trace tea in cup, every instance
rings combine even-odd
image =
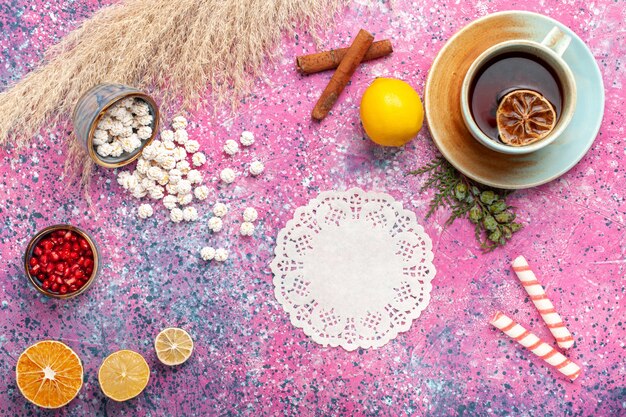
[[[572,71],[561,57],[572,39],[555,26],[541,43],[528,40],[511,40],[494,45],[482,53],[471,65],[464,79],[461,94],[461,109],[464,122],[474,138],[489,148],[502,153],[513,154],[523,154],[533,152],[550,144],[560,136],[573,117],[576,101],[576,86]]]

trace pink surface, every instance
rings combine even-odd
[[[137,201],[122,192],[111,170],[95,170],[91,191],[95,206],[90,210],[74,183],[61,176],[65,152],[64,133],[51,126],[25,150],[1,149],[0,227],[0,416],[36,415],[40,412],[21,397],[13,376],[16,359],[28,345],[45,338],[63,340],[78,352],[85,366],[85,384],[77,400],[52,415],[193,416],[232,414],[283,415],[416,415],[617,416],[626,414],[626,380],[624,340],[624,268],[626,264],[626,152],[622,126],[625,111],[624,74],[626,9],[623,2],[497,1],[476,3],[439,1],[423,4],[399,0],[393,3],[352,4],[335,23],[319,33],[324,48],[346,45],[361,26],[370,30],[378,39],[391,38],[396,52],[390,57],[360,67],[331,114],[321,125],[310,121],[310,111],[331,73],[302,77],[294,72],[293,56],[316,49],[308,33],[285,37],[279,61],[267,65],[266,80],[255,83],[254,93],[234,115],[224,109],[213,115],[210,104],[189,117],[195,124],[189,136],[200,141],[211,162],[202,169],[214,194],[200,208],[201,222],[175,225],[167,221],[165,208],[157,208],[155,217],[145,222],[136,218]],[[418,193],[421,179],[404,175],[436,154],[427,129],[402,150],[384,150],[366,140],[358,122],[359,96],[376,75],[404,78],[422,94],[429,65],[447,39],[469,21],[491,12],[520,8],[547,14],[572,28],[589,46],[601,68],[606,90],[606,113],[601,131],[589,154],[570,172],[553,183],[512,194],[525,227],[507,248],[483,255],[477,247],[471,225],[461,221],[445,229],[446,212],[424,221],[430,195]],[[409,331],[380,349],[352,352],[320,347],[292,325],[274,297],[269,268],[275,237],[296,209],[322,190],[354,187],[387,192],[413,210],[434,241],[437,271],[430,305]],[[30,236],[43,226],[66,221],[91,231],[106,258],[99,281],[84,295],[67,303],[46,299],[27,286],[20,258]],[[91,0],[54,2],[14,0],[0,6],[2,60],[0,75],[3,85],[21,77],[38,62],[45,48],[105,3]],[[577,341],[569,356],[583,367],[583,374],[572,384],[488,325],[489,318],[500,309],[548,341],[552,337],[508,265],[520,253],[527,258]],[[98,386],[97,369],[106,355],[122,347],[141,352],[152,368],[152,378],[143,395],[122,405],[105,399]],[[152,347],[153,337],[167,325],[187,328],[197,343],[189,363],[174,369],[159,365]],[[266,163],[266,171],[260,178],[240,177],[232,186],[220,186],[214,178],[224,166],[243,171],[254,155]],[[220,151],[224,140],[237,137],[244,128],[257,134],[256,146],[230,159]],[[206,225],[210,206],[218,198],[231,206],[224,231],[212,237]],[[254,239],[237,236],[241,210],[250,204],[259,210],[260,218]],[[198,250],[206,244],[229,247],[232,258],[224,265],[208,264],[199,259]]]

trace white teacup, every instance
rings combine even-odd
[[[514,40],[502,42],[487,49],[473,62],[467,72],[462,85],[461,98],[461,108],[463,119],[472,136],[485,146],[495,151],[508,154],[524,154],[536,151],[550,144],[560,136],[572,119],[575,110],[576,100],[576,86],[573,74],[567,63],[563,60],[562,55],[569,45],[571,38],[555,26],[546,36],[541,43],[528,40]],[[515,52],[532,55],[549,65],[558,79],[557,82],[561,85],[562,99],[561,113],[554,128],[545,138],[525,146],[511,146],[489,137],[480,128],[474,119],[471,109],[471,88],[475,77],[485,64],[500,55]]]

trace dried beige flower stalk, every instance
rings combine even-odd
[[[251,87],[251,77],[258,75],[265,59],[271,56],[283,32],[292,30],[299,23],[310,27],[330,19],[344,0],[127,0],[101,10],[49,50],[42,65],[0,95],[0,145],[13,141],[19,146],[25,144],[45,126],[67,121],[80,95],[92,86],[104,82],[124,83],[144,90],[160,99],[161,105],[178,102],[186,109],[210,89],[214,104],[234,103]],[[83,179],[91,172],[92,166],[77,141],[71,138],[68,164],[82,165]]]

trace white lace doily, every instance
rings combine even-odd
[[[382,346],[402,332],[407,330],[429,303],[432,280],[435,274],[431,239],[416,221],[414,213],[402,208],[402,204],[387,194],[368,192],[356,188],[343,192],[324,192],[304,206],[297,209],[292,220],[278,234],[274,261],[270,264],[274,275],[275,295],[290,317],[292,323],[322,345],[341,346],[347,350]]]

